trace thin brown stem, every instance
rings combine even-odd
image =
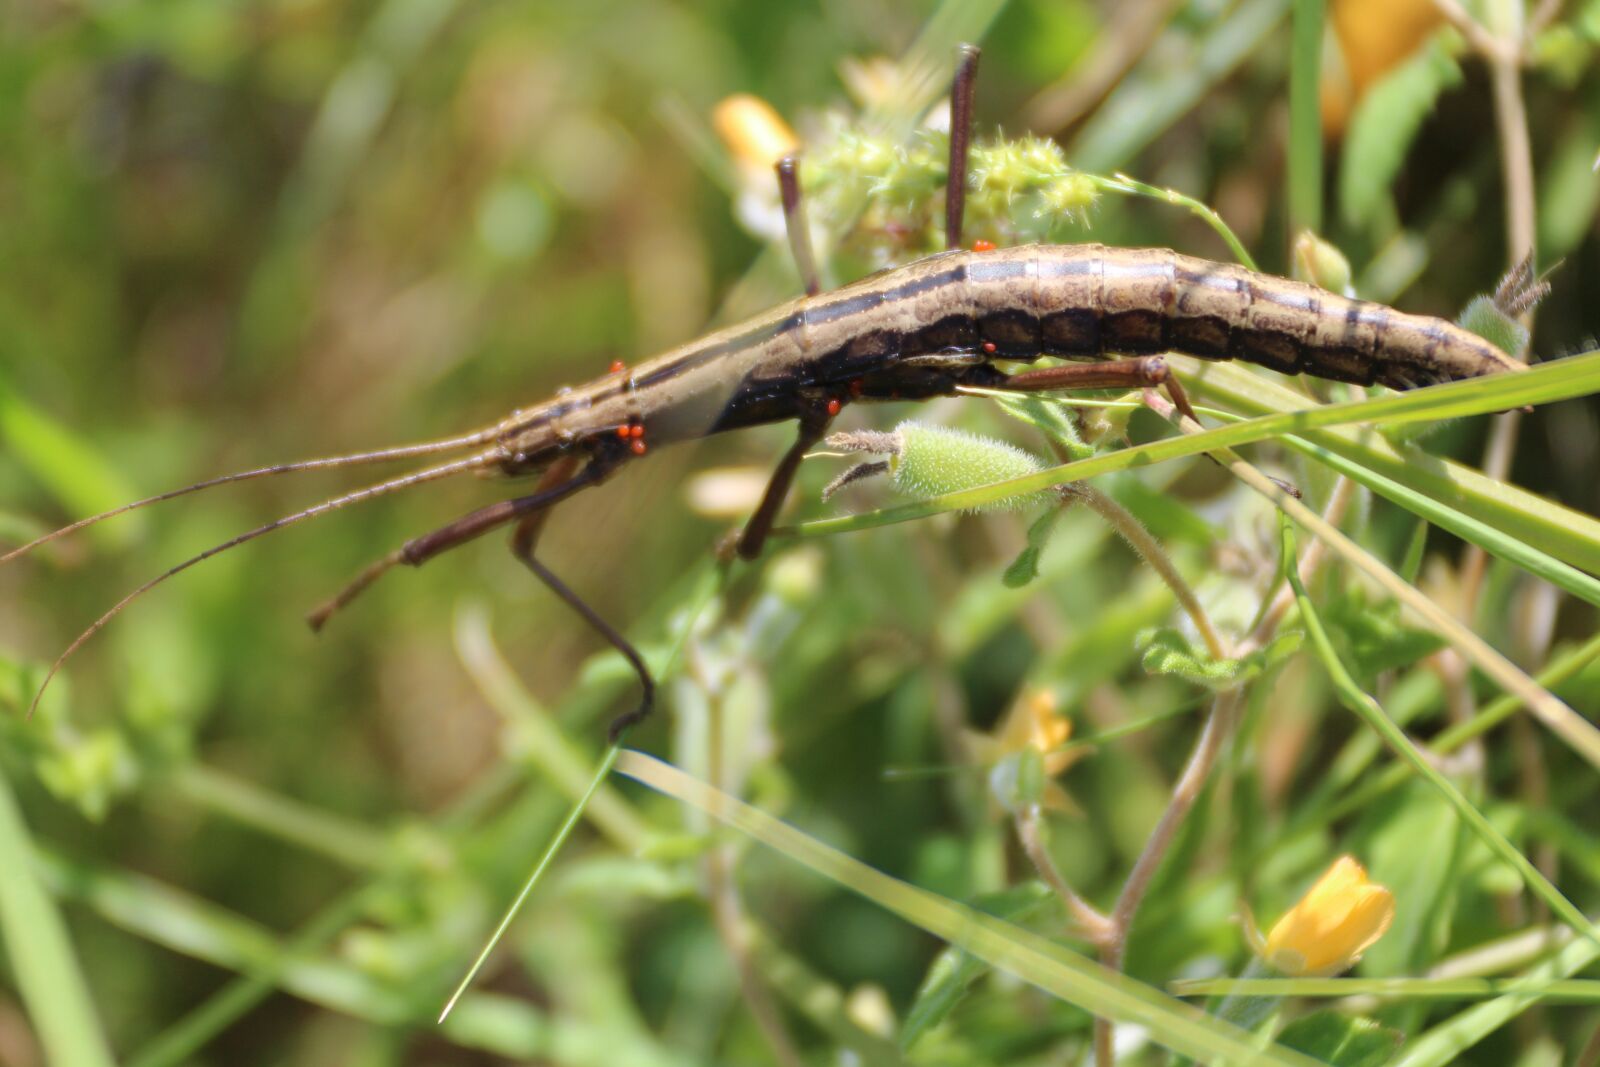
[[[1185,819],[1204,788],[1233,724],[1242,699],[1242,688],[1233,688],[1217,695],[1200,735],[1162,815],[1146,842],[1127,879],[1113,909],[1110,934],[1101,951],[1102,964],[1115,971],[1122,970],[1132,924],[1152,881]],[[1113,1024],[1106,1018],[1097,1018],[1095,1035],[1096,1061],[1099,1067],[1112,1067]]]
[[[1174,789],[1165,811],[1148,838],[1125,883],[1112,912],[1110,936],[1102,946],[1101,959],[1107,967],[1120,972],[1125,959],[1129,934],[1144,896],[1190,810],[1205,787],[1238,718],[1244,695],[1242,686],[1218,693],[1187,763]],[[1274,600],[1251,635],[1230,652],[1235,656],[1243,656],[1269,642],[1285,612]],[[1096,1067],[1112,1067],[1114,1052],[1114,1026],[1109,1020],[1097,1017],[1093,1031]],[[1185,434],[1203,430],[1197,422],[1182,415],[1169,400],[1147,390],[1146,401],[1159,414],[1176,422]],[[1331,516],[1342,516],[1353,496],[1353,488],[1344,483],[1336,488],[1328,510]],[[1302,574],[1309,574],[1319,565],[1323,554],[1308,552],[1301,560]],[[1242,460],[1223,464],[1240,476]]]
[[[1518,52],[1516,45],[1509,46],[1480,23],[1456,0],[1434,0],[1434,5],[1452,26],[1462,33],[1474,50],[1487,57],[1497,57],[1504,55],[1516,60]]]
[[[1079,500],[1099,514],[1167,584],[1184,610],[1190,617],[1212,656],[1218,659],[1227,658],[1226,645],[1192,588],[1183,577],[1160,544],[1130,512],[1104,493],[1088,485],[1071,486],[1064,495]]]
[[[1030,805],[1016,816],[1015,822],[1019,843],[1041,877],[1063,903],[1075,927],[1075,932],[1097,946],[1104,946],[1112,933],[1112,920],[1077,894],[1067,882],[1049,853],[1045,840],[1042,810],[1037,804]]]

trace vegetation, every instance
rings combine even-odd
[[[662,683],[661,713],[608,752],[604,724],[636,698],[628,665],[489,539],[381,582],[313,639],[298,616],[405,539],[508,492],[494,481],[442,482],[266,538],[170,582],[95,636],[27,713],[54,656],[130,587],[230,535],[366,480],[346,472],[291,474],[136,511],[0,567],[0,1062],[23,1064],[997,1064],[1255,1062],[1373,1065],[1600,1063],[1600,685],[1599,354],[1592,354],[1600,8],[1590,0],[1202,0],[1124,5],[1077,0],[461,5],[439,0],[130,3],[76,8],[24,0],[2,16],[0,108],[0,543],[22,543],[65,521],[232,469],[454,434],[798,291],[764,150],[794,128],[826,285],[939,248],[945,163],[939,104],[959,41],[982,42],[968,238],[1171,246],[1454,318],[1548,363],[1524,373],[1397,395],[1172,357],[1205,425],[1184,425],[1159,394],[849,407],[841,424],[898,433],[838,442],[804,462],[789,520],[757,563],[720,564],[712,547],[747,514],[791,431],[772,427],[660,451],[555,513],[540,556],[639,644]],[[1520,321],[1475,298],[1532,253],[1552,295]],[[537,864],[526,904],[446,1020],[438,1015]],[[737,91],[768,101],[778,117],[712,122]],[[887,457],[890,469],[819,498],[855,460]]]

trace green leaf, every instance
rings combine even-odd
[[[1323,617],[1330,629],[1339,632],[1345,640],[1347,664],[1358,679],[1367,682],[1381,672],[1407,666],[1445,646],[1447,642],[1439,634],[1403,624],[1399,604],[1390,601],[1373,604],[1359,587],[1352,586],[1346,595],[1335,599],[1324,608]]]
[[[1010,416],[1032,427],[1063,447],[1071,459],[1085,458],[1093,454],[1094,448],[1084,442],[1078,430],[1073,412],[1059,403],[1056,397],[1039,394],[1011,394],[995,396],[996,403]]]
[[[1145,630],[1135,638],[1135,645],[1142,650],[1142,667],[1150,674],[1176,676],[1192,683],[1215,689],[1231,688],[1258,675],[1299,649],[1301,635],[1294,631],[1281,634],[1264,648],[1240,659],[1219,659],[1192,645],[1184,634],[1171,628]]]
[[[899,1046],[902,1052],[909,1052],[922,1037],[942,1023],[958,1005],[976,980],[991,970],[987,964],[962,949],[952,946],[940,952],[928,968],[900,1031]],[[1021,923],[1042,911],[1053,898],[1047,887],[1038,882],[1029,882],[995,893],[981,896],[972,902],[972,906],[982,912],[1008,921]]]
[[[1339,198],[1342,218],[1353,227],[1369,226],[1387,200],[1388,192],[1420,127],[1442,93],[1463,81],[1458,64],[1437,40],[1391,72],[1367,92],[1354,112],[1345,140],[1339,175]],[[1493,135],[1485,128],[1485,137]]]
[[[1002,577],[1003,584],[1009,588],[1020,588],[1032,582],[1039,575],[1039,562],[1044,548],[1057,523],[1065,512],[1060,506],[1046,510],[1027,530],[1027,545],[1011,564],[1007,567]]]
[[[60,912],[35,873],[32,843],[8,783],[0,776],[0,864],[6,872],[0,879],[0,931],[12,974],[39,1041],[50,1063],[86,1067],[110,1066],[113,1061],[93,1006],[93,998],[80,968]]]
[[[70,430],[14,395],[0,379],[0,442],[9,453],[57,498],[71,515],[97,514],[138,496],[110,463]],[[103,543],[113,545],[125,543],[138,518],[133,526],[119,523],[97,527]]]
[[[1279,1036],[1279,1043],[1302,1052],[1335,1067],[1382,1067],[1397,1050],[1404,1037],[1400,1032],[1383,1026],[1368,1018],[1348,1016],[1332,1011],[1319,1011],[1296,1020],[1285,1027]]]

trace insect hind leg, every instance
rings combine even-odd
[[[626,659],[638,678],[641,688],[640,700],[634,709],[615,718],[608,728],[608,739],[615,743],[634,726],[648,717],[654,706],[656,685],[653,675],[637,648],[534,555],[534,549],[542,523],[543,513],[524,516],[514,529],[510,544],[512,554]]]
[[[1048,391],[1109,388],[1160,388],[1166,391],[1180,413],[1198,422],[1185,391],[1171,371],[1165,359],[1159,356],[1144,356],[1093,363],[1074,363],[1020,372],[1006,377],[999,388],[1021,391]]]

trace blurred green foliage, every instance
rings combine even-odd
[[[706,115],[736,90],[768,99],[813,149],[834,281],[922,250],[937,216],[938,134],[918,130],[958,40],[981,36],[980,127],[1055,139],[1068,166],[1131,175],[1214,207],[1266,270],[1287,272],[1289,0],[1192,0],[1148,21],[1092,0],[461,3],[444,0],[62,3],[16,0],[0,22],[0,539],[18,542],[74,517],[226,471],[455,433],[796,291],[782,248],[746,227],[740,197],[760,198],[710,135]],[[493,482],[443,483],[265,539],[165,586],[95,638],[25,722],[43,668],[85,624],[149,574],[257,523],[362,481],[312,473],[216,491],[126,517],[0,568],[0,776],[20,800],[40,882],[60,905],[83,976],[29,973],[10,924],[0,974],[0,1062],[36,1063],[91,1012],[119,1063],[782,1063],[723,944],[714,864],[734,870],[754,974],[806,1063],[1045,1064],[1085,1054],[1089,1016],[984,968],[850,894],[632,784],[608,784],[482,984],[443,1028],[431,1020],[587,778],[609,718],[633,698],[627,667],[489,540],[385,581],[313,640],[298,615],[404,539],[508,492]],[[1386,759],[1339,705],[1316,659],[1279,644],[1243,666],[1204,657],[1165,586],[1085,508],[1066,511],[1029,539],[1036,512],[939,518],[795,546],[720,578],[710,548],[750,505],[748,495],[700,497],[697,470],[771,465],[789,434],[775,427],[659,454],[559,510],[542,556],[643,647],[664,678],[663,714],[631,740],[880,869],[1056,938],[1067,929],[962,745],[962,730],[991,731],[1029,694],[1048,693],[1090,752],[1060,780],[1079,815],[1049,815],[1049,850],[1073,887],[1107,906],[1164,806],[1213,682],[1256,674],[1221,771],[1182,830],[1134,927],[1127,972],[1146,981],[1240,973],[1249,954],[1230,919],[1242,899],[1274,916],[1339,852],[1355,851],[1402,902],[1393,932],[1368,955],[1363,974],[1401,976],[1548,922],[1439,798],[1416,785],[1364,793]],[[1451,316],[1507,268],[1500,152],[1485,66],[1445,29],[1368,92],[1341,140],[1325,139],[1326,238],[1350,259],[1360,294]],[[1534,41],[1525,78],[1541,267],[1560,261],[1531,343],[1546,358],[1593,344],[1600,5],[1570,2]],[[1229,634],[1248,630],[1278,572],[1272,509],[1211,463],[1118,473],[1096,483],[1153,531]],[[1448,768],[1460,786],[1591,915],[1600,903],[1594,768],[1520,718]],[[1434,655],[1440,643],[1336,564],[1312,588],[1335,645],[1359,683],[1420,737],[1470,715],[1493,691]],[[1054,179],[1025,202],[991,185],[975,201],[993,236],[1165,246],[1225,259],[1229,249],[1195,213]],[[1595,611],[1493,562],[1469,622],[1534,673],[1592,637]],[[1590,398],[1542,409],[1524,421],[1511,481],[1590,515],[1600,508],[1600,411]],[[1362,493],[1344,528],[1443,604],[1464,604],[1460,542]],[[1307,1013],[1292,1031],[1300,1049],[1340,1040],[1373,1056],[1454,1016],[1457,1004],[1393,1000],[1343,1023]],[[1594,1007],[1542,1005],[1490,1034],[1461,1062],[1503,1064],[1591,1039]],[[1049,437],[975,398],[915,413],[1048,450]],[[848,59],[916,57],[937,77],[870,101]],[[1325,506],[1332,474],[1282,448],[1250,454]],[[1600,669],[1579,656],[1554,691],[1591,720],[1600,712]],[[1427,449],[1479,464],[1488,419],[1440,427]],[[906,145],[889,208],[861,149],[886,141]],[[1130,54],[1075,112],[1057,102],[1121,48]],[[813,516],[836,461],[807,462],[797,509]],[[1149,414],[1111,413],[1101,435],[1161,433]],[[1008,140],[995,158],[1032,167],[1055,147]],[[854,408],[848,418],[884,429],[908,413]],[[22,824],[0,839],[0,863],[21,864]],[[862,508],[883,497],[869,482],[839,498]],[[1002,578],[1028,548],[1029,582]]]

